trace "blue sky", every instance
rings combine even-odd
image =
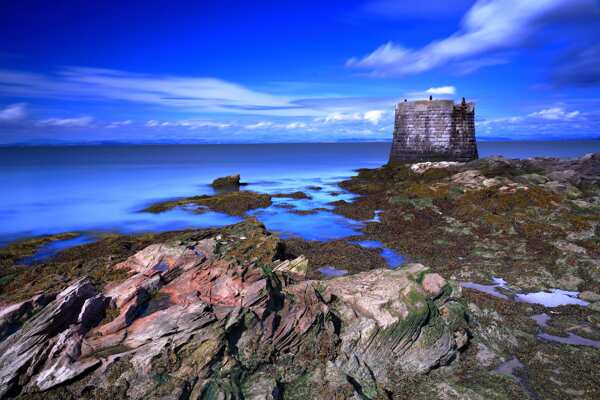
[[[477,133],[479,138],[542,139],[596,138],[600,136],[600,0],[509,0],[447,1],[435,0],[414,2],[385,0],[341,1],[260,1],[178,2],[170,1],[124,2],[37,1],[1,2],[0,8],[0,143],[168,142],[199,143],[389,140],[393,129],[393,104],[406,98],[467,98],[477,104]]]

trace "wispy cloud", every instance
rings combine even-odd
[[[600,120],[600,114],[596,113],[585,113],[578,110],[568,109],[562,106],[549,107],[524,115],[520,115],[496,118],[484,119],[476,121],[478,135],[484,136],[493,135],[506,135],[516,138],[524,138],[537,139],[546,138],[593,137],[597,137],[598,133],[596,128],[598,120]]]
[[[119,101],[139,104],[168,111],[204,114],[217,114],[261,115],[271,117],[323,117],[334,112],[355,112],[364,113],[375,107],[392,107],[396,99],[388,97],[371,97],[325,96],[317,93],[312,96],[296,96],[281,94],[283,88],[278,88],[277,94],[252,89],[236,83],[210,77],[163,76],[143,74],[136,74],[124,71],[80,67],[78,68],[64,68],[53,74],[41,74],[8,70],[0,70],[0,96],[73,100],[85,102],[92,102],[104,101],[112,103]]]
[[[252,130],[259,129],[263,129],[271,127],[273,124],[272,122],[266,121],[261,121],[251,124],[245,125],[244,128]]]
[[[26,107],[24,103],[13,104],[9,105],[2,109],[0,109],[0,121],[14,121],[22,119],[26,116]]]
[[[365,121],[375,125],[379,124],[383,117],[387,113],[383,110],[370,110],[364,113],[345,113],[335,112],[328,115],[322,118],[315,119],[315,122],[330,123],[334,123],[352,121]]]
[[[551,35],[542,37],[539,32],[549,24],[581,16],[588,18],[592,15],[599,15],[600,9],[597,2],[593,0],[478,0],[464,16],[459,30],[449,37],[435,41],[419,49],[410,49],[393,42],[385,43],[371,53],[363,57],[353,57],[346,64],[351,67],[365,69],[377,76],[400,76],[420,73],[444,66],[462,65],[463,71],[473,71],[482,66],[503,62],[503,58],[488,56],[531,44],[533,40],[555,40]]]
[[[117,128],[130,125],[134,122],[131,120],[124,120],[122,121],[116,121],[112,122],[107,125],[106,124],[106,128]]]
[[[77,118],[53,118],[41,120],[37,122],[38,125],[43,126],[66,127],[88,127],[92,125],[94,118],[87,116],[82,116]]]
[[[182,120],[168,121],[148,120],[145,124],[145,126],[150,128],[165,127],[171,127],[192,129],[211,128],[216,128],[221,129],[228,128],[233,126],[233,124],[213,121],[199,120]]]
[[[94,68],[66,68],[53,75],[45,75],[16,71],[0,70],[0,91],[5,95],[31,97],[50,97],[101,100],[116,100],[155,105],[195,112],[207,112],[269,114],[287,114],[310,113],[303,107],[292,103],[290,97],[255,91],[238,84],[210,77],[157,76]]]
[[[581,112],[576,110],[569,112],[565,111],[562,107],[552,107],[535,112],[528,115],[529,117],[545,119],[546,120],[565,120],[569,121],[581,116]]]

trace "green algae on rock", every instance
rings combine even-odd
[[[0,270],[4,268],[13,265],[18,260],[34,255],[37,250],[42,246],[49,243],[64,240],[72,239],[77,237],[81,234],[73,232],[67,232],[53,235],[49,235],[27,239],[17,241],[12,243],[7,246],[0,249]],[[0,283],[2,280],[2,275],[0,275]]]
[[[312,197],[301,191],[294,191],[296,192],[286,193],[280,193],[272,194],[271,196],[275,198],[282,198],[303,199],[311,199]]]
[[[242,216],[248,211],[259,208],[265,208],[272,204],[270,195],[249,191],[235,191],[221,193],[211,196],[207,195],[195,196],[181,199],[162,202],[151,205],[142,210],[143,212],[160,213],[170,210],[177,207],[187,206],[194,207],[193,212],[201,213],[207,210],[222,212],[234,216]]]

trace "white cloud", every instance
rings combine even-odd
[[[160,122],[156,120],[148,120],[145,125],[147,127],[155,127],[160,125]]]
[[[131,120],[124,120],[122,121],[115,121],[110,123],[105,127],[110,128],[115,128],[131,125],[133,121]]]
[[[302,122],[292,122],[285,125],[284,126],[285,129],[291,129],[289,130],[296,129],[300,129],[307,128],[307,124]]]
[[[576,118],[582,114],[578,111],[567,112],[563,108],[559,107],[553,107],[551,108],[545,109],[529,114],[529,117],[538,118],[549,120],[572,120]]]
[[[357,121],[364,121],[369,122],[375,125],[379,124],[386,111],[380,110],[370,110],[363,113],[347,113],[335,112],[328,115],[324,117],[315,119],[316,122],[331,123]]]
[[[503,117],[480,120],[476,121],[477,129],[477,134],[483,137],[490,136],[511,137],[523,139],[524,138],[546,139],[555,138],[578,137],[592,136],[597,135],[597,122],[598,115],[595,113],[583,113],[579,111],[569,111],[563,107],[559,106],[554,106],[524,115]]]
[[[543,119],[541,120],[560,122],[569,122],[571,123],[576,120],[581,120],[585,118],[585,115],[579,111],[566,111],[561,107],[551,107],[522,116],[514,116],[497,118],[481,120],[476,122],[477,126],[484,128],[492,126],[523,124],[535,124],[537,120]]]
[[[512,124],[517,123],[523,121],[524,117],[518,116],[511,116],[513,117],[508,117],[489,119],[481,121],[476,121],[476,125],[481,127],[485,127],[496,124]]]
[[[269,121],[259,121],[259,122],[252,124],[245,125],[244,127],[247,129],[253,130],[258,129],[264,129],[273,126],[273,123]]]
[[[379,124],[385,112],[382,110],[371,110],[366,112],[363,116],[364,120],[370,122],[375,125]]]
[[[385,43],[363,58],[352,58],[346,62],[348,66],[370,70],[372,74],[380,76],[399,76],[424,72],[438,67],[461,63],[469,71],[473,71],[479,66],[489,65],[494,58],[487,58],[488,53],[501,52],[520,47],[529,43],[552,19],[556,20],[561,16],[572,17],[576,14],[583,15],[598,11],[598,6],[594,0],[478,0],[464,16],[459,30],[447,38],[435,41],[419,49],[408,49],[392,42]]]
[[[318,122],[333,123],[343,121],[357,121],[361,119],[361,115],[358,113],[347,113],[335,112],[330,114],[323,118],[318,118],[314,120]]]
[[[3,109],[0,109],[0,121],[13,121],[21,119],[25,117],[26,114],[25,105],[26,104],[20,103],[9,105]]]
[[[217,128],[221,129],[230,127],[234,126],[232,124],[219,122],[200,120],[184,120],[168,121],[148,120],[145,124],[146,127],[154,128],[159,127],[172,127],[192,129],[209,128]]]
[[[456,94],[456,88],[453,86],[443,86],[441,87],[433,87],[426,90],[426,94],[435,95],[452,95]]]
[[[87,127],[91,125],[94,119],[89,116],[84,116],[76,118],[52,118],[38,121],[38,124],[44,126],[70,127]]]

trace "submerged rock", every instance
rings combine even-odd
[[[296,192],[286,193],[281,193],[273,194],[272,197],[279,198],[303,199],[311,199],[312,197],[301,191],[294,191]]]
[[[77,280],[46,304],[38,301],[39,312],[28,316],[22,326],[0,343],[0,397],[101,398],[257,398],[290,398],[305,392],[306,398],[325,399],[338,392],[338,398],[377,398],[395,391],[399,383],[451,362],[466,342],[466,322],[457,287],[420,265],[413,265],[401,270],[380,269],[325,281],[305,280],[308,264],[304,257],[280,261],[279,241],[252,220],[205,235],[193,231],[174,239],[148,246],[112,268],[129,271],[129,278],[97,288],[86,277]],[[25,306],[15,304],[4,316]]]

